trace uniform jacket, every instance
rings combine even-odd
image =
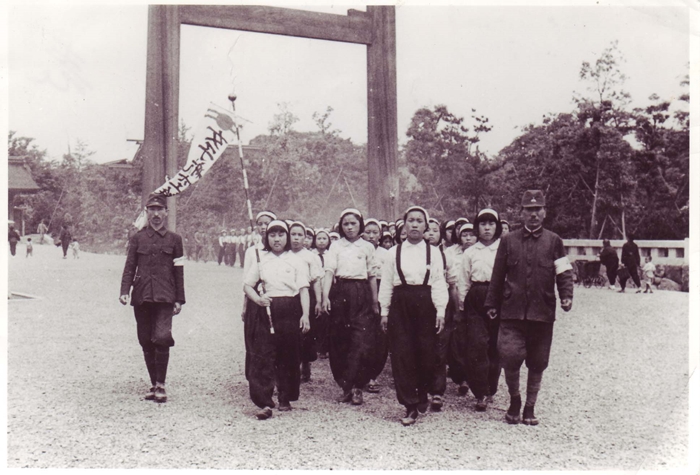
[[[496,255],[493,271],[485,304],[489,308],[500,308],[500,319],[528,320],[552,323],[555,319],[556,304],[555,283],[558,289],[560,299],[573,299],[573,272],[567,258],[562,239],[556,234],[541,228],[533,233],[523,229],[512,232],[502,239]]]
[[[182,238],[178,234],[168,231],[164,227],[157,232],[149,225],[132,236],[129,242],[127,257],[122,277],[120,295],[126,295],[133,285],[131,305],[139,305],[145,302],[185,303],[183,262],[184,264]]]
[[[638,267],[641,261],[638,246],[634,243],[627,242],[622,246],[621,261],[625,266],[630,267]]]

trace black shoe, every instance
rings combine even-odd
[[[379,393],[380,390],[377,382],[373,380],[372,380],[367,384],[366,389],[366,391],[370,393]]]
[[[351,402],[352,405],[361,405],[363,402],[363,395],[362,390],[358,388],[354,388],[352,391]]]
[[[155,398],[155,394],[156,390],[155,386],[153,387],[151,387],[144,397],[145,400],[154,400]]]
[[[460,385],[458,389],[458,393],[463,396],[467,394],[469,391],[469,387],[465,380]]]
[[[269,418],[272,417],[273,413],[272,414],[272,409],[268,407],[265,407],[256,413],[256,416],[258,420],[264,420]]]
[[[413,425],[416,421],[418,416],[418,412],[415,408],[411,409],[407,409],[406,416],[400,420],[403,426],[408,426]]]
[[[278,410],[282,412],[292,411],[292,407],[289,401],[284,400],[280,400],[278,406]]]
[[[338,398],[337,397],[337,402],[344,403],[346,403],[351,402],[353,395],[352,391],[348,391],[341,394],[343,395]]]
[[[426,400],[418,404],[416,407],[419,413],[424,414],[426,413],[429,405],[429,403],[427,399]]]
[[[157,386],[155,389],[155,393],[154,398],[155,402],[160,403],[164,403],[167,401],[167,397],[165,389],[163,386]]]
[[[485,397],[483,395],[482,397],[478,398],[475,406],[475,410],[479,412],[485,412],[488,404]]]
[[[437,412],[441,411],[442,408],[444,403],[443,400],[442,396],[438,395],[434,395],[431,400],[430,407],[432,411]]]
[[[310,363],[306,362],[302,362],[301,367],[301,382],[309,382],[311,374],[310,369]]]
[[[534,405],[525,405],[523,411],[522,422],[526,425],[530,425],[534,426],[540,424],[534,413]]]
[[[510,424],[518,424],[520,421],[520,410],[522,405],[521,396],[519,395],[517,396],[511,396],[510,406],[506,414],[506,421]]]

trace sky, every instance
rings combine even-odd
[[[488,118],[494,130],[482,136],[480,149],[492,156],[518,136],[523,125],[540,122],[544,114],[572,111],[574,90],[585,94],[587,85],[578,79],[582,61],[594,62],[614,40],[627,60],[621,67],[628,78],[624,88],[631,93],[634,106],[646,106],[652,93],[671,101],[684,91],[678,83],[688,73],[689,35],[697,38],[697,30],[689,32],[688,7],[682,1],[613,3],[578,2],[579,6],[563,6],[546,2],[510,5],[424,6],[402,2],[396,9],[399,143],[405,143],[407,128],[416,109],[442,104],[469,123],[472,109]],[[95,153],[92,159],[99,163],[132,157],[137,147],[127,139],[143,139],[148,6],[137,3],[115,5],[60,2],[42,4],[11,2],[7,8],[9,92],[7,105],[8,127],[20,136],[33,137],[37,146],[57,160],[81,139]],[[227,94],[237,93],[237,112],[248,120],[241,136],[245,143],[266,130],[282,102],[301,120],[294,126],[299,131],[315,130],[312,114],[334,108],[330,121],[335,129],[358,144],[367,142],[366,84],[366,46],[183,25],[181,35],[180,119],[190,126],[196,125],[210,101],[228,108]],[[317,6],[303,9],[340,14],[359,6]]]

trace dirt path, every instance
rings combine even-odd
[[[312,382],[302,385],[302,394],[291,413],[278,413],[269,421],[256,421],[243,372],[244,349],[240,316],[242,271],[210,263],[188,263],[185,268],[187,303],[173,325],[175,341],[168,376],[168,403],[160,405],[140,399],[148,380],[137,341],[132,310],[117,301],[124,257],[82,253],[80,260],[62,260],[60,250],[52,246],[35,246],[35,257],[26,260],[22,246],[9,265],[9,284],[12,291],[35,295],[40,299],[8,301],[8,467],[98,468],[365,469],[651,470],[683,467],[687,460],[688,378],[688,294],[658,291],[651,295],[620,294],[605,290],[575,288],[574,309],[557,320],[549,370],[545,374],[536,412],[542,423],[537,427],[511,426],[502,421],[509,400],[503,377],[495,402],[486,413],[475,413],[473,396],[459,397],[450,382],[444,412],[421,417],[415,426],[404,428],[397,421],[404,414],[392,390],[389,364],[380,379],[381,393],[367,394],[364,406],[355,407],[332,402],[339,392],[330,375],[327,359],[312,364]]]

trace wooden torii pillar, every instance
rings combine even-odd
[[[180,25],[184,24],[363,44],[367,46],[368,143],[367,141],[369,214],[374,217],[392,220],[398,216],[398,199],[399,185],[397,169],[398,150],[396,72],[395,11],[394,6],[367,6],[367,12],[349,10],[347,16],[262,6],[150,5],[149,9],[145,124],[144,143],[141,149],[144,159],[142,204],[150,192],[163,183],[166,174],[171,177],[177,173],[177,151],[179,96]],[[176,198],[170,197],[168,227],[171,231],[176,229]]]

